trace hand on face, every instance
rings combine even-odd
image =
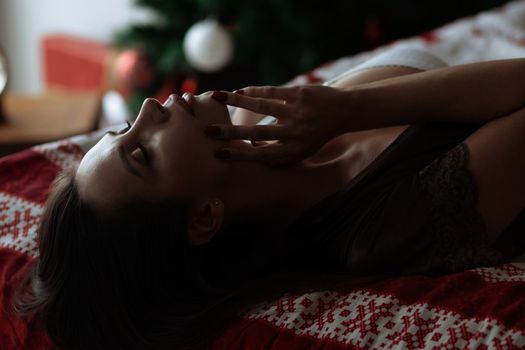
[[[291,164],[313,155],[326,143],[341,133],[340,121],[341,115],[349,113],[341,107],[341,102],[344,97],[342,91],[332,87],[316,85],[307,85],[294,87],[249,87],[235,93],[217,91],[212,96],[221,102],[249,110],[260,114],[274,116],[278,121],[276,125],[234,126],[228,125],[214,125],[206,129],[208,135],[222,140],[247,139],[254,141],[265,141],[272,140],[278,142],[266,143],[259,147],[239,149],[229,148],[222,154],[227,154],[231,160],[241,160],[262,161],[274,166]]]

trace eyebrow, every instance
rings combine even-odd
[[[132,173],[133,175],[142,179],[144,179],[143,175],[138,172],[130,163],[127,157],[126,156],[125,151],[122,145],[118,146],[118,153],[120,158],[124,165],[124,166],[128,172]]]

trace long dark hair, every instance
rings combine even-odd
[[[264,261],[255,251],[267,250],[265,245],[246,234],[245,222],[224,228],[210,243],[198,248],[188,244],[186,237],[187,206],[181,201],[173,200],[150,203],[143,201],[133,201],[110,213],[99,213],[79,197],[75,183],[75,169],[62,172],[55,182],[44,211],[38,232],[39,257],[35,259],[27,276],[18,289],[12,304],[15,313],[24,316],[34,315],[56,345],[62,349],[185,349],[201,345],[230,323],[237,313],[247,306],[265,297],[275,297],[294,288],[297,293],[309,284],[293,283],[290,274],[300,281],[300,271],[283,264],[277,256]],[[238,234],[240,226],[244,226],[243,234]],[[312,280],[314,275],[309,273],[306,280]]]

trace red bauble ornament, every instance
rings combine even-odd
[[[151,64],[145,56],[145,55],[138,51],[129,49],[120,52],[115,60],[114,68],[115,76],[115,82],[116,90],[122,94],[126,98],[130,96],[133,91],[145,89],[149,87],[154,82],[154,70]]]

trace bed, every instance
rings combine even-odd
[[[439,277],[418,276],[398,277],[375,283],[366,287],[349,290],[320,290],[297,295],[287,294],[276,300],[269,300],[258,304],[241,314],[229,328],[208,345],[210,349],[323,349],[388,349],[392,348],[415,349],[525,349],[525,259],[519,258],[514,262],[488,268],[480,268]],[[0,301],[2,306],[0,318],[0,349],[51,349],[51,344],[44,331],[36,328],[32,319],[25,322],[10,314],[7,309],[14,286],[37,254],[36,230],[52,180],[62,168],[80,161],[83,155],[101,136],[100,131],[34,147],[0,159]],[[374,50],[336,60],[293,79],[290,84],[321,83],[363,62],[374,55],[394,47],[408,47],[426,50],[452,65],[494,59],[525,57],[525,1],[514,1],[496,9],[458,20],[436,29],[411,38],[400,40]]]

